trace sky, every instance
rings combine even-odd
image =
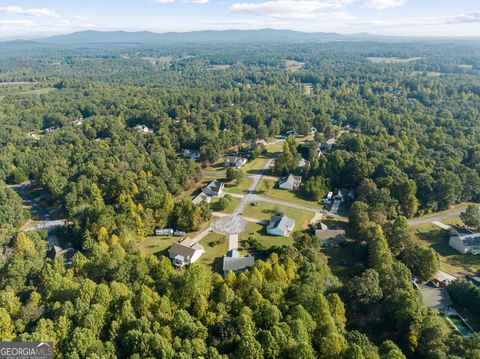
[[[133,31],[146,30],[156,32],[235,29],[255,29],[264,28],[289,29],[310,32],[365,33],[410,36],[480,36],[480,0],[83,0],[79,1],[67,0],[0,0],[0,38],[32,38],[92,29],[106,31],[120,30]]]

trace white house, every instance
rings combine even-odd
[[[172,264],[177,267],[182,267],[192,264],[198,260],[205,252],[203,245],[195,244],[191,245],[191,240],[187,238],[177,243],[175,243],[168,249],[169,257],[172,261]]]
[[[186,149],[183,152],[183,157],[191,159],[196,160],[200,158],[200,152],[198,151]]]
[[[480,253],[480,233],[471,233],[467,234],[455,233],[450,237],[449,244],[450,246],[458,251],[463,254],[472,253],[470,254],[476,255]]]
[[[302,169],[303,169],[311,163],[303,158],[302,157],[298,164],[298,167]]]
[[[153,133],[153,130],[149,129],[147,126],[143,125],[137,125],[133,128],[139,132],[148,133]]]
[[[236,156],[226,156],[225,159],[224,163],[226,167],[227,166],[234,167],[238,169],[242,168],[247,162],[247,159],[242,157]]]
[[[284,215],[282,216],[277,216],[275,215],[271,217],[270,222],[267,227],[267,233],[271,235],[287,237],[289,233],[293,231],[295,224],[295,220],[291,219]]]
[[[212,197],[202,192],[201,193],[194,197],[192,201],[193,203],[193,204],[197,205],[203,202],[210,203]]]
[[[202,187],[202,192],[207,195],[213,197],[220,197],[224,195],[224,183],[218,180],[213,180],[213,181],[203,188]]]
[[[296,189],[300,186],[302,181],[302,177],[291,174],[289,174],[289,175],[279,180],[279,188],[281,189],[292,190]]]

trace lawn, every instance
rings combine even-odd
[[[257,174],[265,165],[268,160],[268,158],[264,156],[260,156],[254,160],[247,162],[242,168],[242,172],[246,175]]]
[[[199,259],[198,263],[208,264],[208,265],[212,264],[218,269],[218,264],[222,262],[221,260],[223,256],[227,253],[228,249],[228,245],[229,241],[227,235],[211,232],[198,243],[203,246],[205,250],[205,254]]]
[[[265,230],[265,226],[255,223],[250,222],[248,225],[247,230],[241,234],[240,233],[239,240],[240,248],[242,251],[242,253],[248,253],[248,250],[246,250],[242,241],[246,240],[249,237],[253,237],[257,238],[260,242],[268,248],[275,246],[293,245],[293,240],[291,236],[287,237],[274,236],[267,234]]]
[[[475,274],[480,271],[480,258],[469,254],[465,255],[461,254],[449,246],[449,238],[448,231],[431,224],[418,225],[420,226],[411,227],[410,231],[419,244],[430,246],[438,252],[440,256],[441,264],[440,269],[443,271],[454,275],[468,272]],[[459,223],[458,217],[443,221],[441,223],[450,224]]]
[[[262,220],[269,220],[274,212],[279,211],[285,213],[286,216],[295,220],[296,223],[294,231],[298,231],[306,229],[314,215],[313,212],[304,211],[297,209],[268,203],[260,202],[253,202],[248,204],[242,214],[246,217],[254,218]]]
[[[238,205],[240,203],[240,199],[238,198],[232,198],[232,199],[229,205],[226,209],[222,210],[219,210],[217,206],[217,204],[219,200],[218,198],[213,198],[211,204],[210,203],[210,208],[215,212],[220,212],[224,213],[229,214],[233,213],[235,209]]]
[[[180,239],[179,237],[164,237],[150,236],[145,238],[142,242],[138,243],[138,247],[141,253],[147,256],[154,254],[168,255],[167,251],[169,247]]]
[[[291,203],[295,203],[303,206],[320,210],[323,207],[317,202],[303,199],[299,196],[297,192],[280,189],[277,186],[277,182],[270,179],[263,179],[260,183],[257,189],[258,194],[267,198],[278,200]],[[267,192],[265,192],[267,183],[268,183],[271,189]]]
[[[244,177],[240,183],[239,185],[229,184],[228,183],[225,189],[226,193],[241,194],[245,194],[249,188],[252,183],[252,178],[248,177]]]
[[[225,175],[226,171],[226,167],[224,165],[224,159],[222,158],[220,159],[203,170],[203,173],[206,178],[210,173],[212,176]]]
[[[275,143],[269,144],[267,148],[267,152],[270,154],[274,154],[278,152],[282,152],[283,150],[283,144],[282,142],[280,143]]]

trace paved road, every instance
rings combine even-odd
[[[409,225],[414,226],[425,224],[429,224],[435,222],[440,222],[443,220],[452,218],[457,217],[463,212],[466,210],[462,209],[456,211],[443,214],[440,214],[436,216],[423,219],[421,219],[423,218],[410,220],[408,221]]]

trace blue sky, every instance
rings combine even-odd
[[[0,0],[0,37],[34,37],[92,29],[103,30],[125,30],[129,31],[146,30],[159,32],[213,29],[249,29],[266,28],[291,29],[312,32],[317,31],[347,33],[365,32],[392,35],[435,36],[480,36],[480,0],[84,0],[80,1],[64,0]]]

